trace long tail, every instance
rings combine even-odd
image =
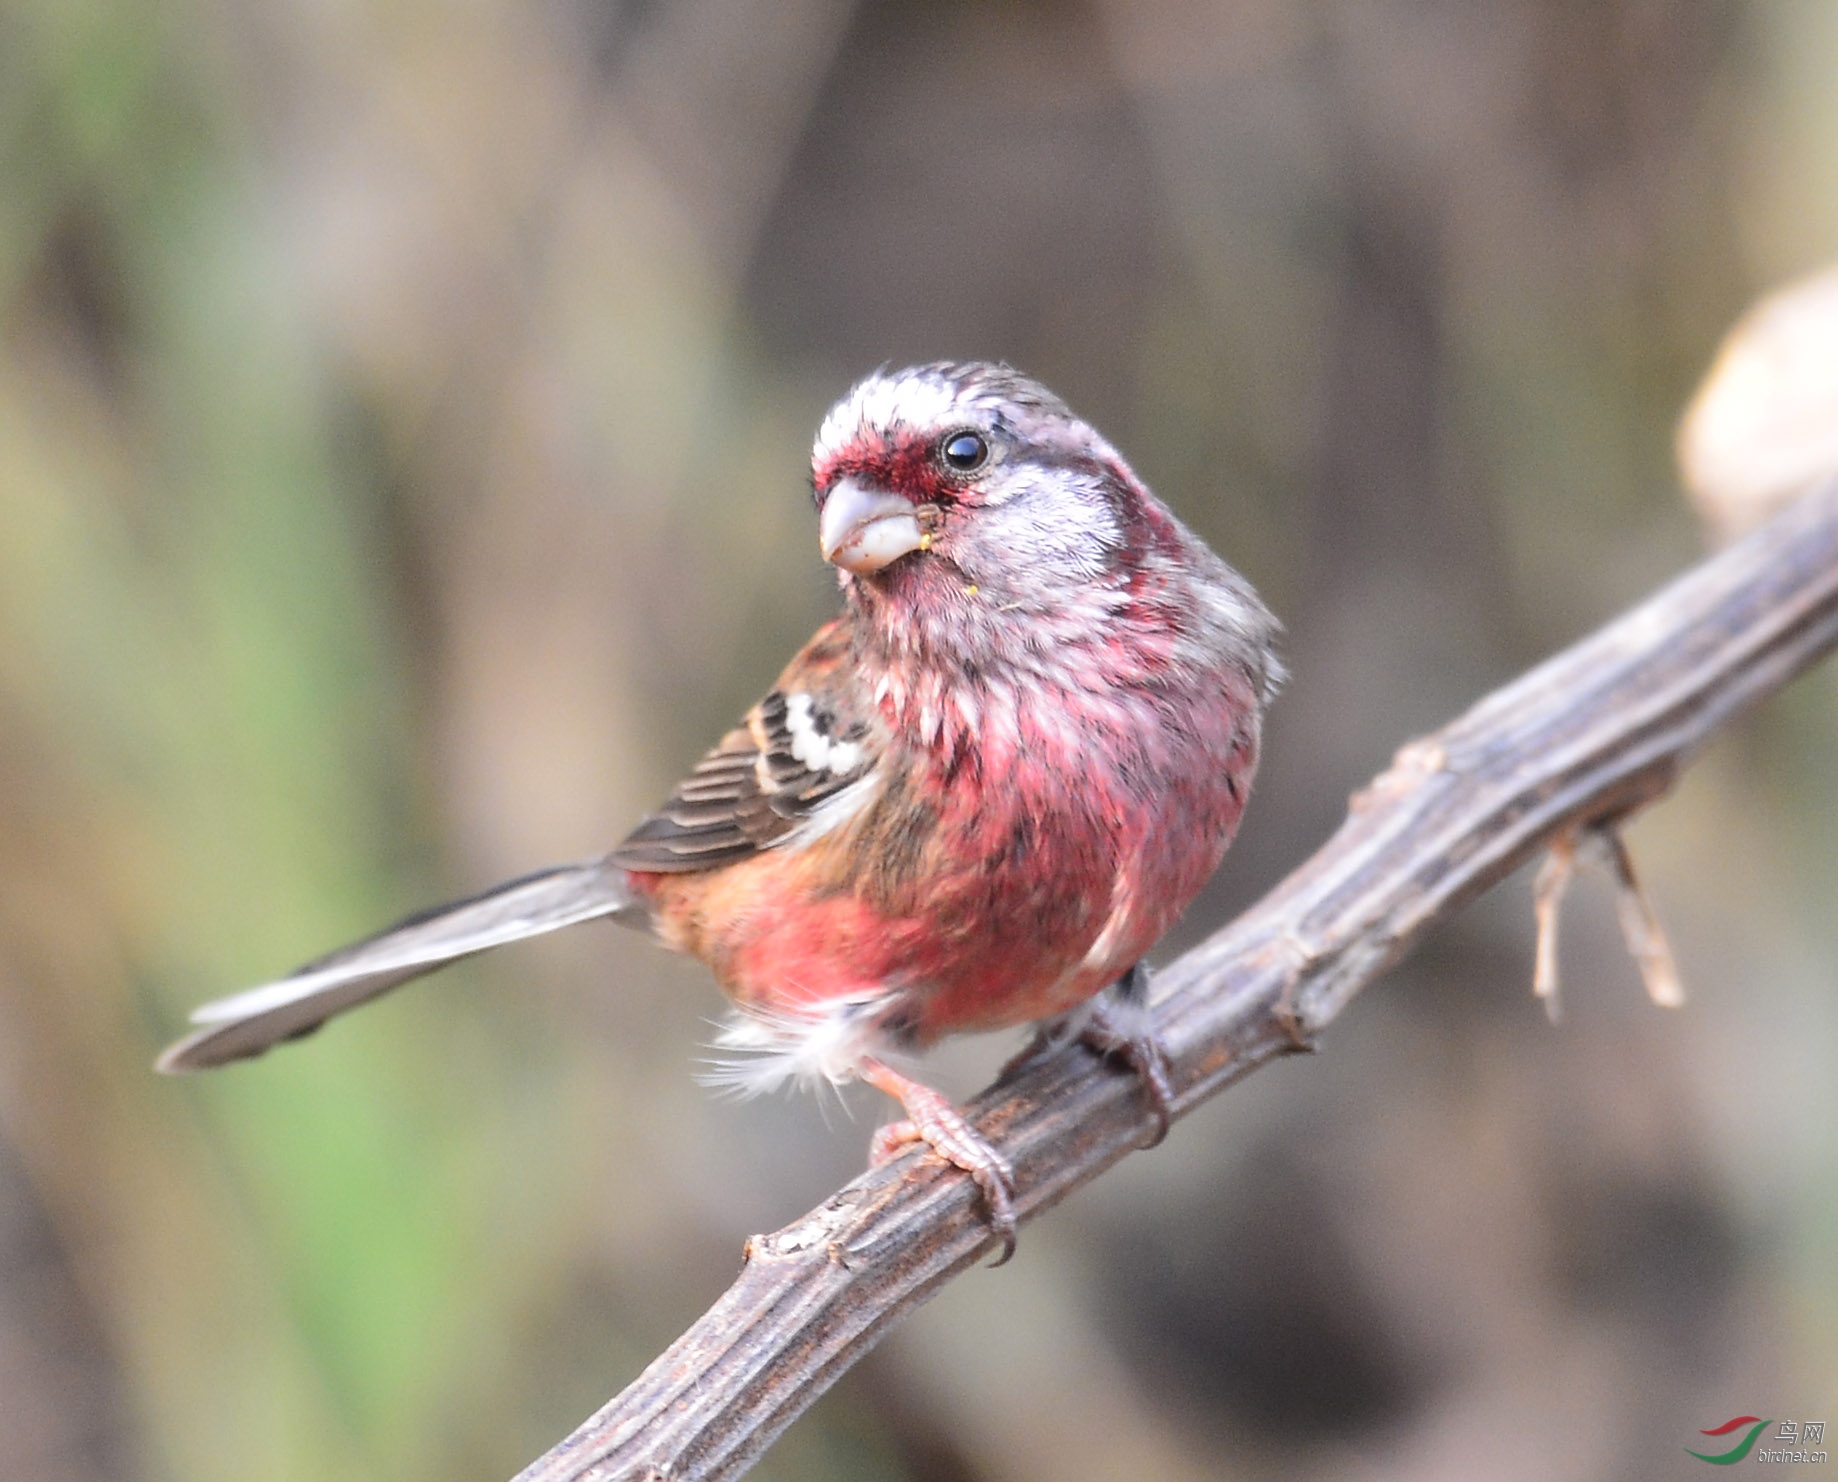
[[[595,918],[643,912],[628,886],[626,871],[604,859],[542,871],[501,885],[479,896],[415,914],[373,936],[314,961],[282,979],[200,1007],[190,1016],[201,1028],[167,1048],[156,1062],[156,1069],[167,1074],[199,1070],[258,1055],[274,1044],[310,1033],[334,1015],[357,1006],[413,978],[478,952]]]

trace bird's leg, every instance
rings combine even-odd
[[[939,1091],[906,1077],[878,1060],[866,1059],[859,1067],[860,1078],[899,1101],[908,1118],[879,1128],[871,1145],[871,1164],[877,1167],[891,1160],[913,1142],[924,1142],[943,1159],[971,1175],[982,1193],[990,1225],[1004,1246],[997,1265],[1007,1262],[1016,1248],[1016,1218],[1013,1205],[1014,1174],[1008,1163]]]
[[[1166,1052],[1152,1030],[1147,1013],[1149,977],[1147,965],[1139,960],[1114,986],[1112,1003],[1094,1000],[1077,1037],[1098,1054],[1121,1061],[1138,1075],[1156,1120],[1155,1132],[1142,1146],[1155,1147],[1166,1137],[1172,1118],[1173,1097]]]

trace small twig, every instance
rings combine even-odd
[[[1665,791],[1679,768],[1712,735],[1838,644],[1838,482],[1812,493],[1740,544],[1694,569],[1610,625],[1487,698],[1434,736],[1404,749],[1393,768],[1366,789],[1335,836],[1250,911],[1156,975],[1155,1029],[1168,1054],[1168,1080],[1176,1116],[1313,1035],[1440,921],[1558,838],[1619,820]],[[732,1478],[901,1317],[990,1250],[993,1241],[970,1180],[917,1151],[857,1178],[793,1226],[750,1242],[736,1283],[625,1391],[522,1474],[521,1482],[664,1478],[685,1482]],[[1137,1148],[1154,1118],[1133,1077],[1071,1047],[1024,1068],[971,1105],[972,1121],[1014,1163],[1018,1218],[1025,1222]],[[1642,902],[1630,936],[1657,1000],[1677,981]],[[1644,902],[1622,855],[1623,900]]]
[[[1576,871],[1576,829],[1567,829],[1551,841],[1533,883],[1536,940],[1533,985],[1534,996],[1544,1001],[1549,1020],[1555,1024],[1560,1016],[1558,964],[1558,930],[1563,900]]]
[[[1618,828],[1606,825],[1596,831],[1617,884],[1617,914],[1625,942],[1640,971],[1652,1002],[1659,1006],[1671,1008],[1683,1007],[1685,996],[1671,948],[1648,895],[1637,876],[1632,857]]]
[[[1580,863],[1598,863],[1612,875],[1616,886],[1616,910],[1625,945],[1635,961],[1652,1002],[1664,1008],[1682,1008],[1686,998],[1671,948],[1650,898],[1640,880],[1617,820],[1571,825],[1551,840],[1533,883],[1536,938],[1533,993],[1544,1002],[1552,1023],[1559,1018],[1557,943],[1562,902]]]

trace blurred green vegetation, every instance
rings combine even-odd
[[[1062,389],[1284,612],[1296,670],[1244,842],[1183,930],[1189,940],[1305,854],[1395,745],[1644,592],[1699,549],[1667,464],[1672,421],[1727,323],[1760,287],[1838,256],[1838,12],[1822,2],[1513,3],[1457,15],[1404,4],[777,4],[198,5],[13,0],[0,9],[0,1478],[484,1478],[513,1472],[625,1381],[726,1283],[745,1233],[790,1219],[857,1164],[866,1133],[801,1106],[737,1109],[704,1099],[689,1075],[717,996],[696,970],[609,930],[455,974],[256,1064],[195,1082],[156,1082],[147,1064],[196,1001],[269,976],[423,901],[606,846],[763,685],[831,600],[810,533],[803,448],[825,404],[873,364],[942,354],[1007,356]],[[1031,1236],[1015,1269],[963,1283],[794,1428],[761,1476],[908,1478],[1530,1473],[1515,1446],[1571,1475],[1660,1475],[1692,1429],[1747,1407],[1820,1419],[1838,1388],[1833,890],[1838,890],[1838,684],[1809,681],[1709,760],[1638,832],[1696,996],[1676,1019],[1644,1008],[1601,912],[1566,944],[1571,1021],[1553,1033],[1530,1002],[1524,892],[1488,902],[1339,1030],[1320,1064],[1243,1089]],[[988,1059],[946,1063],[967,1090]]]

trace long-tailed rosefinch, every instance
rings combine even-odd
[[[423,972],[490,947],[603,915],[649,925],[666,944],[702,958],[736,1007],[722,1038],[732,1082],[753,1091],[791,1080],[867,1081],[899,1099],[909,1118],[876,1136],[876,1161],[919,1139],[978,1180],[996,1227],[1012,1248],[1011,1181],[1004,1161],[938,1093],[891,1068],[887,1057],[955,1033],[1027,1024],[1101,1028],[1101,1043],[1126,1049],[1157,1091],[1159,1059],[1123,1013],[1142,985],[1138,962],[1209,878],[1235,832],[1257,761],[1262,708],[1282,676],[1272,645],[1278,626],[1249,585],[1171,515],[1107,442],[1043,387],[1001,365],[934,364],[865,379],[826,416],[811,469],[823,556],[839,569],[843,608],[792,660],[771,692],[696,767],[665,804],[604,858],[542,872],[411,919],[275,982],[197,1010],[198,1030],[166,1051],[158,1068],[184,1072],[253,1055]],[[1114,984],[1119,996],[1107,1013],[1093,997]]]

